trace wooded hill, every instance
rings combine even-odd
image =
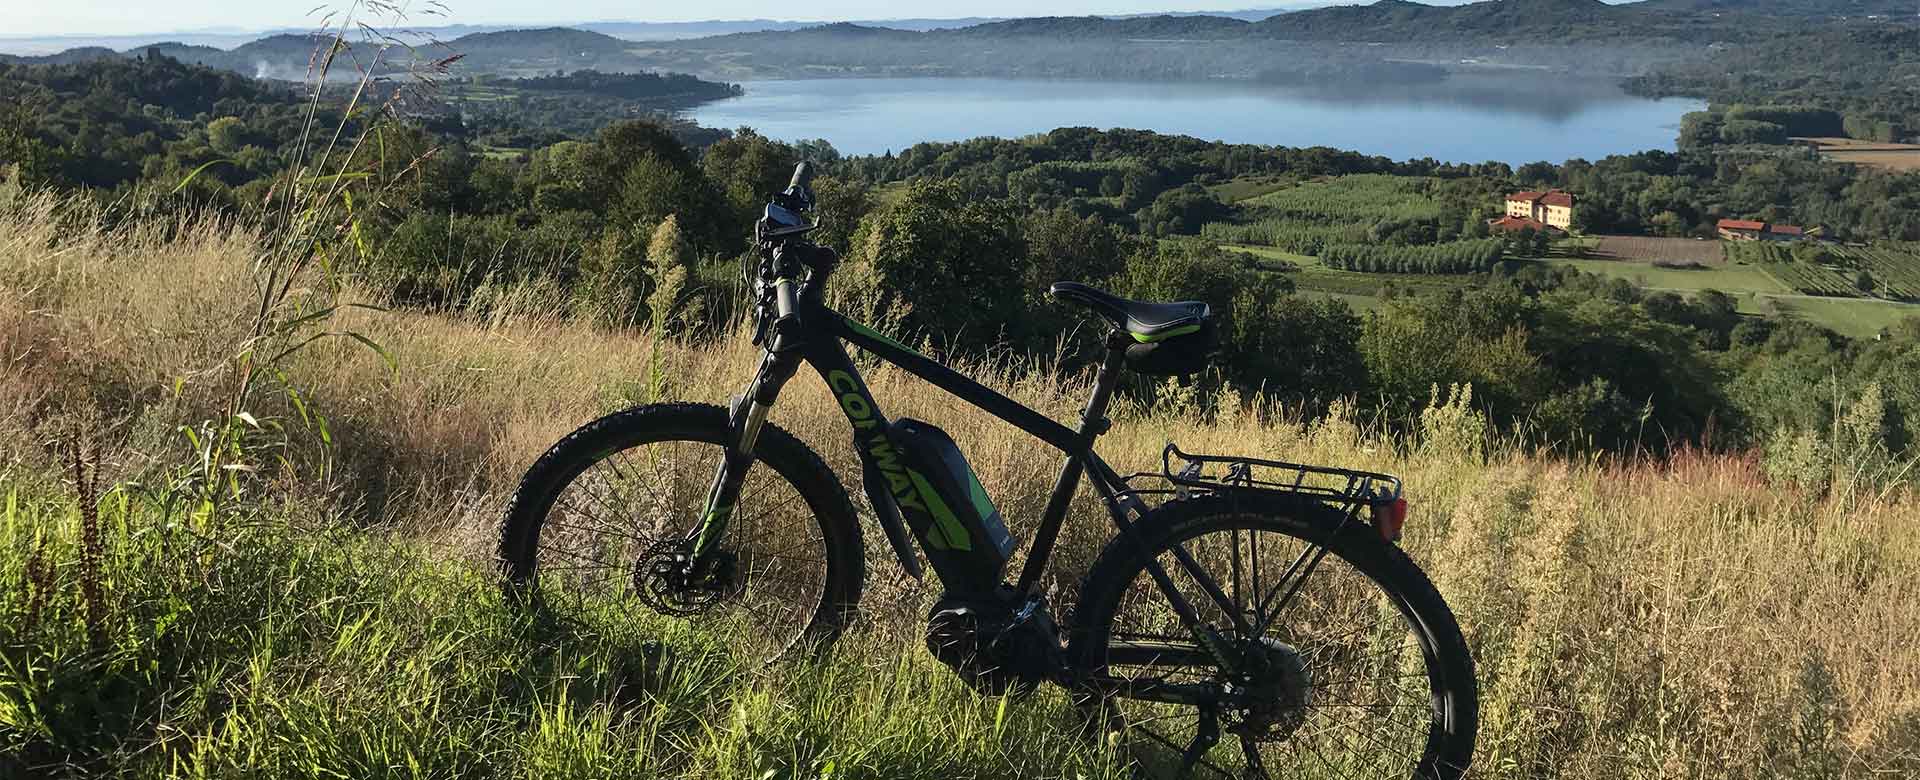
[[[1606,46],[1637,53],[1632,62],[1639,65],[1702,53],[1701,44],[1734,42],[1805,29],[1813,17],[1823,26],[1887,26],[1920,20],[1907,0],[1656,0],[1611,6],[1598,0],[1493,0],[1456,6],[1434,6],[1400,0],[1381,0],[1368,5],[1345,5],[1282,13],[1250,22],[1244,15],[1163,15],[1120,17],[1043,17],[1003,20],[942,29],[905,29],[841,23],[800,28],[769,22],[771,29],[668,42],[637,43],[588,29],[556,28],[479,32],[419,45],[419,59],[431,61],[458,54],[465,73],[541,74],[590,68],[605,71],[644,70],[675,62],[700,75],[794,75],[791,69],[807,67],[812,77],[885,70],[887,75],[913,75],[897,63],[918,62],[937,74],[998,75],[969,60],[981,42],[1021,39],[1021,50],[998,52],[1006,70],[1028,75],[1086,76],[1074,63],[1082,44],[1206,42],[1224,44],[1227,58],[1272,51],[1273,42],[1332,44],[1381,43],[1454,47],[1441,51],[1393,49],[1389,56],[1461,57],[1460,46],[1564,48],[1573,45]],[[304,73],[317,41],[309,35],[280,33],[230,49],[164,42],[120,52],[94,46],[36,57],[0,56],[0,62],[68,63],[155,51],[179,60],[248,74],[292,78]],[[1160,62],[1146,67],[1122,65],[1121,70],[1157,72],[1166,77],[1219,76],[1222,65],[1203,55],[1199,67]],[[1532,59],[1514,52],[1515,65],[1557,62],[1566,69],[1592,62],[1563,53]],[[1128,59],[1192,60],[1190,48],[1168,58],[1140,48],[1126,52]],[[1104,64],[1114,66],[1114,51],[1105,48]]]

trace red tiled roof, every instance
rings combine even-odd
[[[1762,231],[1766,230],[1766,223],[1758,221],[1744,220],[1722,219],[1717,223],[1718,229],[1731,230],[1741,230]]]
[[[1768,232],[1786,235],[1803,235],[1804,231],[1801,227],[1795,226],[1774,224],[1769,227]]]
[[[1529,228],[1539,231],[1553,229],[1544,223],[1534,219],[1505,216],[1488,222],[1490,229],[1501,231],[1516,231]]]
[[[1506,200],[1510,201],[1533,202],[1540,202],[1546,205],[1569,207],[1573,206],[1573,196],[1569,193],[1557,189],[1543,192],[1533,191],[1524,191],[1508,195]]]

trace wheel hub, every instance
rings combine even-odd
[[[686,616],[704,612],[731,594],[738,592],[740,583],[734,553],[723,550],[715,550],[697,561],[683,539],[667,539],[657,543],[639,558],[634,567],[633,586],[637,597],[657,612],[674,616]]]
[[[1235,722],[1228,727],[1229,732],[1263,741],[1281,741],[1296,731],[1305,721],[1310,702],[1311,678],[1301,654],[1292,646],[1275,639],[1263,638],[1247,652],[1246,672],[1235,679],[1232,687],[1239,695],[1241,705],[1230,710]]]

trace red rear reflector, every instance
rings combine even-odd
[[[1409,508],[1406,498],[1398,498],[1392,502],[1375,506],[1373,512],[1375,525],[1382,538],[1390,543],[1400,540]]]

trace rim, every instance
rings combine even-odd
[[[768,661],[784,654],[804,638],[827,599],[829,572],[826,537],[817,517],[801,492],[763,461],[756,461],[748,474],[718,552],[732,556],[732,574],[722,587],[691,603],[662,597],[662,584],[650,566],[675,551],[697,526],[714,473],[726,453],[723,446],[708,442],[670,441],[639,444],[603,455],[576,475],[556,494],[536,533],[531,575],[544,604],[602,627],[623,629],[664,616],[698,622]]]
[[[1215,709],[1219,741],[1192,765],[1193,777],[1409,778],[1422,771],[1441,730],[1445,709],[1431,641],[1405,602],[1336,553],[1315,559],[1316,546],[1276,529],[1257,516],[1236,516],[1178,540],[1251,628],[1267,621],[1255,644],[1203,585],[1180,566],[1169,546],[1155,552],[1179,591],[1237,653],[1260,656],[1266,669],[1234,680],[1211,664],[1196,665],[1198,643],[1186,631],[1144,567],[1120,596],[1107,639],[1104,675],[1131,687],[1159,682],[1217,691],[1227,700]],[[1205,717],[1201,706],[1113,697],[1104,705],[1109,738],[1121,742],[1150,777],[1175,776]],[[1141,652],[1160,643],[1170,650]]]

